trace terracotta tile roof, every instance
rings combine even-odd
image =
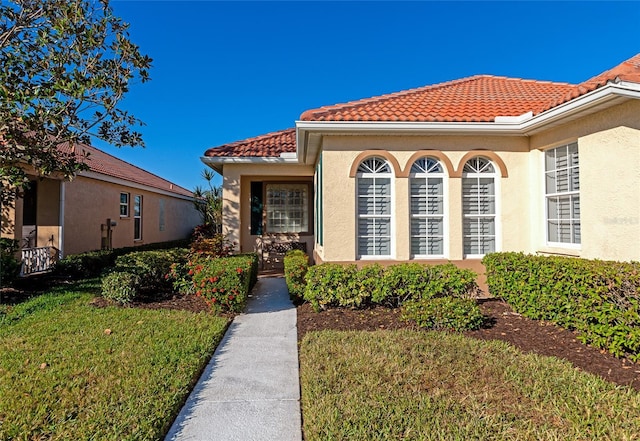
[[[292,152],[296,151],[296,128],[290,128],[285,130],[274,132],[216,147],[208,149],[204,155],[207,157],[279,157],[281,153]]]
[[[300,119],[304,121],[407,121],[430,122],[493,122],[496,116],[518,116],[531,111],[535,115],[603,86],[609,81],[618,80],[640,83],[640,53],[615,67],[578,85],[562,83],[482,75],[356,101],[308,110],[301,115]]]
[[[341,121],[471,122],[494,122],[497,116],[518,116],[531,112],[536,115],[594,90],[616,80],[640,83],[640,53],[615,67],[580,84],[574,84],[483,75],[475,76],[399,92],[305,111],[299,118],[303,121]],[[210,157],[278,157],[282,152],[296,152],[296,129],[288,129],[208,149],[204,155]]]
[[[519,116],[532,110],[535,115],[548,107],[550,101],[558,100],[567,95],[575,86],[570,84],[481,75],[357,101],[309,110],[303,113],[299,119],[306,121],[405,121],[428,122],[493,122],[496,116]]]
[[[585,94],[605,85],[609,82],[614,82],[618,80],[627,82],[640,83],[640,53],[610,69],[577,85],[566,95],[559,100],[550,102],[547,110]]]
[[[85,160],[91,171],[112,177],[121,179],[179,195],[190,197],[193,196],[192,192],[145,170],[140,168],[87,144],[76,144],[75,152],[80,155],[83,151],[89,153],[89,157]],[[64,143],[59,146],[59,150],[68,154],[72,151],[68,143]]]

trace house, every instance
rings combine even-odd
[[[316,262],[401,261],[476,261],[484,255],[498,250],[616,260],[640,260],[640,54],[580,84],[480,75],[366,99],[305,111],[292,128],[206,150],[201,160],[223,176],[223,226],[242,251],[260,250],[268,244],[303,244]]]
[[[12,208],[2,207],[2,237],[18,239],[22,249],[23,273],[37,272],[48,268],[53,260],[60,257],[92,250],[116,248],[182,239],[186,238],[200,222],[200,217],[194,206],[193,194],[188,190],[89,145],[82,144],[75,147],[75,151],[89,153],[86,162],[90,170],[79,172],[72,181],[65,181],[60,177],[37,178],[33,173],[30,186]],[[59,147],[63,152],[71,153],[69,145],[64,144]]]

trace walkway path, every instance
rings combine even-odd
[[[227,332],[170,430],[165,440],[196,441],[218,440],[267,441],[301,441],[301,424],[297,345],[296,312],[289,298],[284,278],[260,278],[248,303],[247,312],[236,317]]]

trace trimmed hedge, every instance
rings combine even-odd
[[[468,330],[475,330],[480,328],[484,322],[484,317],[479,307],[474,299],[447,296],[436,298],[425,298],[407,301],[403,306],[403,319],[407,320],[414,321],[418,326],[431,329],[452,329],[457,331]]]
[[[384,268],[378,264],[364,266],[359,269],[354,265],[345,265],[327,263],[309,268],[306,278],[305,300],[309,301],[316,311],[332,306],[347,307],[359,307],[378,304],[397,308],[407,301],[413,299],[426,299],[446,296],[463,297],[474,292],[477,288],[474,271],[457,268],[454,264],[436,265],[427,265],[412,263],[394,265]]]
[[[206,256],[194,257],[187,263],[188,273],[192,278],[193,287],[197,296],[201,296],[215,310],[219,312],[239,312],[244,309],[249,292],[257,280],[258,256],[253,253],[220,258],[215,258]]]
[[[616,356],[626,356],[635,361],[640,361],[640,262],[627,263],[562,257],[536,256],[519,253],[493,253],[484,257],[483,262],[486,268],[487,282],[491,293],[504,299],[518,312],[529,318],[549,320],[568,329],[577,330],[581,341],[599,348],[606,349]]]
[[[138,251],[117,257],[112,271],[104,276],[102,280],[102,296],[123,303],[129,303],[142,293],[151,293],[155,297],[159,294],[164,294],[173,291],[172,281],[168,279],[173,264],[184,264],[187,259],[188,250],[184,248],[174,248],[169,250],[155,251]]]
[[[173,264],[184,264],[187,260],[188,250],[184,248],[173,248],[173,249],[153,251],[138,251],[117,257],[114,268],[116,271],[127,272],[139,276],[140,280],[139,289],[152,290],[172,290],[172,283],[167,276],[170,272]]]
[[[75,278],[83,278],[96,277],[105,271],[113,267],[118,257],[132,252],[160,250],[174,248],[185,248],[189,246],[189,239],[153,243],[132,247],[127,247],[110,250],[98,250],[67,256],[56,263],[54,271],[57,275]]]
[[[303,299],[305,287],[305,277],[309,267],[309,259],[307,254],[301,250],[290,250],[285,254],[284,261],[284,270],[285,278],[291,300],[298,301]]]

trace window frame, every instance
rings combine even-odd
[[[143,225],[142,221],[143,215],[143,195],[134,195],[134,204],[133,221],[134,219],[133,231],[134,241],[143,241]],[[136,205],[138,205],[138,212],[136,215]]]
[[[580,205],[581,196],[580,191],[580,156],[578,142],[573,142],[564,144],[542,151],[542,180],[544,215],[544,242],[547,247],[580,250],[582,246],[581,228]],[[564,196],[569,196],[571,214],[568,220],[570,229],[571,242],[567,242],[551,241],[549,227],[550,220],[549,211],[549,200],[552,198],[559,198]],[[577,169],[578,189],[558,192],[548,192],[547,187],[547,175],[551,172],[557,172],[566,168],[568,171],[567,177],[568,185],[571,186],[571,169]],[[557,155],[555,158],[554,169],[547,170],[547,153],[561,149],[566,149],[568,158],[570,157],[569,149],[573,146],[575,146],[577,158],[577,163],[574,167],[570,162],[569,158],[566,167],[562,168],[557,168]],[[579,242],[573,242],[574,234],[574,229],[576,222],[580,227]],[[573,213],[574,208],[573,204],[574,196],[577,196],[578,202],[578,216],[574,218]],[[557,218],[553,219],[559,221],[563,219]]]
[[[120,200],[119,204],[120,210],[120,218],[129,218],[130,216],[130,193],[128,192],[120,192]],[[122,195],[126,195],[126,203],[122,203]],[[122,214],[122,208],[125,207],[126,209],[126,214]]]
[[[358,260],[379,260],[392,259],[395,254],[396,245],[395,236],[395,218],[394,214],[395,192],[395,178],[394,169],[392,163],[384,157],[376,156],[369,156],[361,160],[356,170],[355,179],[355,203],[356,225],[356,255]],[[359,188],[359,179],[374,179],[374,186],[376,178],[385,179],[389,179],[390,214],[386,215],[364,215],[360,213],[359,206],[360,199]],[[377,219],[389,218],[389,254],[368,254],[364,255],[360,253],[360,240],[370,236],[361,236],[359,223],[360,219]],[[383,173],[377,172],[365,172],[361,171],[361,167],[369,160],[377,160],[383,162],[389,171]],[[373,237],[375,239],[375,233]]]
[[[262,235],[291,235],[306,236],[313,235],[314,230],[313,211],[314,196],[313,195],[313,183],[309,181],[262,181],[263,190],[262,197],[262,210],[263,216],[262,231]],[[306,187],[306,202],[304,205],[304,209],[306,212],[306,218],[307,224],[305,230],[298,232],[281,232],[269,230],[268,221],[269,206],[268,195],[268,188],[273,185],[297,185]]]
[[[463,166],[461,175],[462,231],[462,254],[465,259],[479,259],[491,252],[499,252],[501,249],[501,227],[500,218],[501,208],[500,187],[501,177],[497,164],[489,158],[480,154],[472,157],[467,160]],[[493,193],[494,211],[493,215],[467,214],[464,207],[465,204],[464,179],[474,178],[479,180],[481,178],[493,178]],[[494,249],[486,253],[474,254],[467,254],[465,248],[467,237],[465,233],[465,220],[473,218],[489,217],[493,216],[493,229]],[[485,172],[481,170],[476,172],[469,172],[465,170],[467,165],[472,161],[483,158],[492,168],[492,172]]]
[[[411,259],[441,259],[446,258],[449,254],[449,216],[448,177],[445,164],[439,159],[432,156],[427,155],[416,159],[411,165],[410,172],[408,176],[409,212],[409,243]],[[442,222],[442,254],[414,254],[413,241],[414,237],[423,237],[413,235],[413,225],[414,219],[430,219],[433,218],[440,218]],[[412,190],[412,186],[413,180],[425,180],[428,188],[428,179],[441,179],[442,194],[440,195],[442,199],[442,213],[437,215],[425,214],[414,214],[412,201],[414,197]],[[418,172],[414,171],[414,167],[418,166],[418,161],[433,161],[433,165],[426,167],[426,171],[422,171]],[[439,167],[440,171],[434,172],[433,169],[434,165]],[[427,234],[427,238],[431,237]]]

